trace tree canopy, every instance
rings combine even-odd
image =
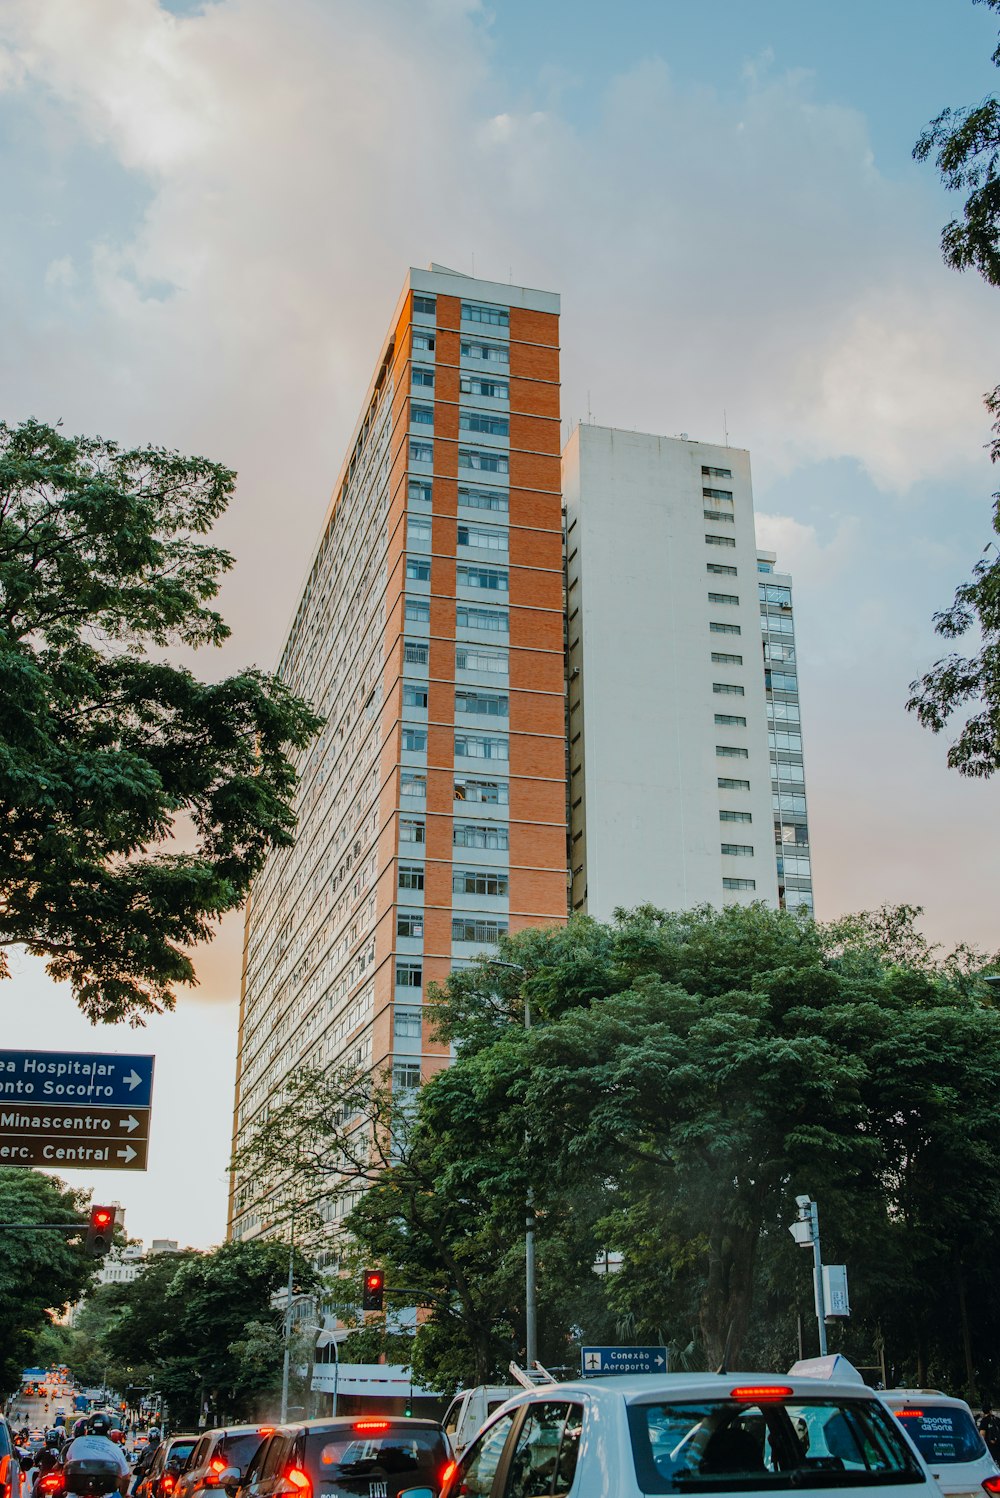
[[[989,777],[1000,767],[1000,551],[992,540],[973,567],[971,579],[957,588],[952,605],[933,616],[937,633],[948,641],[972,634],[979,637],[980,649],[971,655],[954,653],[939,660],[922,678],[913,682],[907,706],[922,725],[940,733],[954,716],[969,714],[948,752],[948,765],[971,777]],[[920,162],[932,157],[947,190],[966,194],[961,217],[952,220],[943,228],[941,245],[944,262],[956,270],[975,269],[991,286],[1000,286],[1000,99],[992,95],[974,106],[944,109],[921,134],[912,153]],[[994,463],[1000,460],[1000,389],[999,385],[983,398],[993,421],[993,437],[987,447]],[[1000,494],[993,494],[992,529],[1000,537]],[[1000,13],[1000,0],[972,0],[987,5]],[[991,58],[1000,68],[1000,43]]]
[[[269,849],[292,842],[296,775],[288,754],[308,744],[321,721],[275,677],[252,668],[217,682],[202,682],[187,668],[166,662],[165,648],[222,644],[230,631],[211,603],[233,558],[203,540],[226,507],[236,475],[217,463],[150,447],[127,450],[101,438],[69,437],[34,420],[15,427],[0,423],[0,805],[5,829],[0,848],[0,977],[6,972],[2,949],[17,944],[44,958],[53,979],[69,981],[81,1009],[95,1021],[133,1020],[173,1006],[173,986],[196,981],[189,949],[211,938],[216,920],[242,902]]]
[[[647,907],[602,924],[579,916],[558,930],[527,930],[500,942],[500,967],[487,958],[451,975],[435,999],[438,1026],[456,1044],[457,1060],[413,1095],[393,1096],[387,1081],[316,1072],[290,1088],[243,1157],[284,1191],[337,1203],[346,1231],[334,1240],[348,1277],[329,1296],[356,1312],[359,1264],[381,1262],[392,1284],[416,1288],[427,1313],[411,1347],[415,1376],[441,1387],[498,1374],[524,1347],[523,1203],[530,1185],[537,1209],[540,1356],[549,1366],[573,1367],[581,1341],[665,1339],[679,1359],[714,1367],[723,1357],[782,1367],[795,1355],[797,1315],[812,1326],[810,1267],[786,1231],[803,1191],[821,1202],[827,1260],[849,1264],[856,1317],[834,1340],[865,1363],[882,1342],[898,1375],[995,1387],[1000,1306],[992,1281],[991,1245],[1000,1223],[1000,1145],[993,1116],[1000,1022],[976,952],[937,953],[920,937],[914,909],[883,911],[822,926],[802,917],[756,906],[669,914]],[[531,1001],[532,1029],[522,1026],[524,996]],[[601,1274],[605,1253],[622,1268]],[[326,1212],[318,1230],[331,1246]]]
[[[31,1232],[6,1230],[0,1233],[0,1363],[0,1396],[19,1387],[21,1371],[31,1360],[43,1334],[52,1327],[51,1311],[60,1311],[77,1298],[91,1281],[97,1264],[87,1254],[79,1238],[54,1230]],[[85,1197],[53,1177],[21,1167],[0,1167],[0,1224],[33,1223],[85,1223]]]

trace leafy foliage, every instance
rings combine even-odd
[[[8,1231],[0,1232],[0,1328],[0,1395],[18,1388],[22,1368],[30,1363],[37,1349],[46,1346],[44,1339],[52,1330],[51,1310],[61,1310],[78,1297],[91,1280],[96,1266],[78,1239],[53,1229],[36,1232]],[[21,1167],[0,1167],[0,1223],[85,1223],[85,1198],[81,1193],[67,1189],[58,1179]]]
[[[295,773],[287,753],[307,745],[321,721],[274,677],[252,669],[210,684],[148,652],[154,648],[221,644],[229,630],[210,604],[233,558],[202,540],[229,502],[236,476],[218,464],[150,447],[126,451],[100,438],[71,438],[31,420],[15,428],[0,423],[0,800],[5,830],[0,849],[0,948],[19,943],[46,960],[51,977],[70,982],[82,1010],[93,1020],[141,1022],[143,1015],[173,1007],[172,987],[195,980],[188,948],[210,939],[218,917],[241,904],[269,849],[292,841]],[[169,846],[176,833],[196,846],[188,853]]]
[[[360,1264],[376,1263],[427,1310],[411,1348],[415,1377],[439,1387],[498,1375],[523,1348],[523,1222],[527,1189],[534,1192],[538,1222],[540,1356],[551,1367],[573,1367],[581,1341],[665,1339],[691,1367],[758,1355],[771,1367],[795,1356],[797,1314],[811,1321],[809,1266],[787,1233],[798,1192],[821,1200],[828,1259],[850,1265],[857,1314],[841,1345],[865,1363],[881,1339],[900,1370],[969,1385],[998,1378],[996,1333],[1000,1312],[989,1268],[991,1243],[1000,1225],[1000,1139],[994,1126],[994,1077],[1000,1062],[1000,1022],[975,951],[939,955],[919,934],[916,908],[886,909],[825,926],[757,906],[667,914],[649,907],[619,913],[611,926],[575,917],[565,929],[521,932],[500,942],[499,957],[453,973],[434,999],[440,1027],[457,1045],[457,1060],[413,1096],[393,1097],[388,1080],[316,1071],[289,1088],[238,1166],[298,1200],[341,1202],[346,1232],[330,1240],[327,1213],[317,1211],[318,1240],[339,1251],[341,1273],[327,1297],[356,1326]],[[622,1255],[620,1273],[594,1273],[604,1250]],[[522,1026],[526,997],[534,1023]]]
[[[958,586],[951,606],[933,616],[937,633],[949,641],[977,632],[982,646],[975,654],[945,656],[911,686],[907,709],[916,713],[919,722],[938,734],[954,715],[980,705],[965,722],[947,757],[949,766],[970,777],[990,777],[1000,766],[1000,553],[995,542],[990,542],[973,568],[971,580]],[[932,156],[947,190],[967,193],[961,219],[952,219],[942,231],[942,253],[946,264],[958,270],[975,269],[989,285],[1000,286],[1000,100],[992,96],[973,107],[943,110],[920,135],[912,154],[922,162]],[[1000,459],[1000,385],[983,399],[993,419],[993,438],[989,446],[993,463]],[[1000,536],[1000,492],[993,494],[992,529]],[[1000,0],[973,0],[999,11]],[[1000,67],[1000,44],[991,58]]]

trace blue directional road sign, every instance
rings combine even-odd
[[[668,1350],[662,1347],[584,1347],[580,1350],[583,1375],[612,1374],[654,1374],[668,1372]]]
[[[154,1056],[137,1055],[0,1050],[0,1102],[55,1103],[62,1106],[149,1107],[151,1102]]]

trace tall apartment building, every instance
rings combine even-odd
[[[772,811],[774,820],[779,898],[782,907],[813,909],[811,862],[802,745],[802,734],[791,576],[775,572],[776,554],[766,551],[758,551],[758,586],[764,662],[764,678],[771,764]]]
[[[791,640],[790,579],[759,574],[774,558],[757,552],[749,459],[745,450],[581,424],[564,450],[568,623],[571,906],[606,920],[616,907],[650,902],[667,909],[752,902],[804,904],[804,888],[789,883],[800,856],[783,841],[803,836],[806,823],[797,695],[792,703],[790,662],[777,641]]]
[[[424,990],[508,930],[564,921],[566,913],[566,804],[562,536],[560,496],[558,296],[464,277],[434,266],[410,271],[377,359],[281,661],[280,676],[328,718],[325,729],[299,762],[298,835],[294,848],[273,853],[254,885],[247,909],[233,1142],[241,1143],[292,1067],[349,1064],[391,1070],[394,1088],[409,1089],[450,1059],[428,1033]],[[235,1178],[230,1201],[230,1236],[263,1232],[274,1210],[247,1179]]]

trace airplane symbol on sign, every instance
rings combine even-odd
[[[585,1362],[585,1371],[600,1371],[602,1364],[601,1354],[598,1352],[585,1353],[584,1364]]]

